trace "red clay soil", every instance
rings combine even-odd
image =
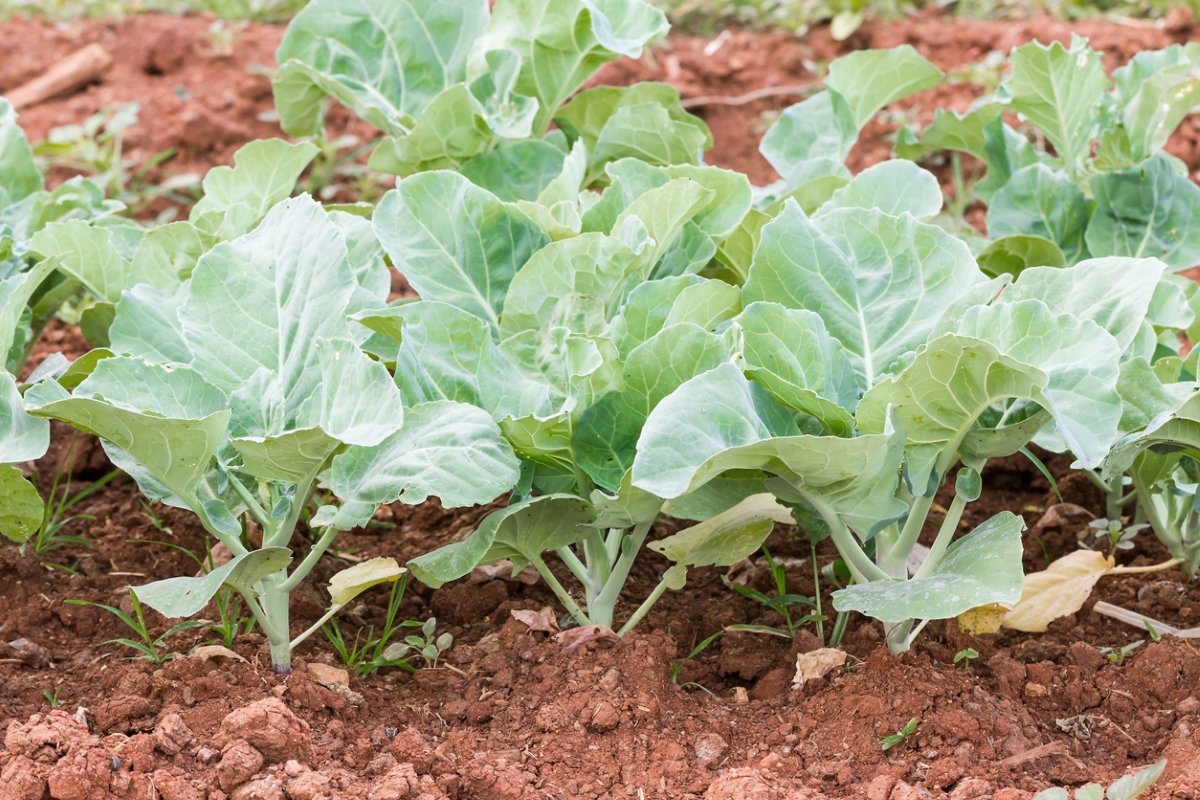
[[[394,669],[332,689],[309,676],[308,664],[334,664],[333,649],[318,635],[299,647],[291,677],[273,676],[261,635],[242,635],[233,649],[246,661],[181,656],[162,667],[122,660],[129,651],[104,641],[129,634],[109,613],[64,600],[128,603],[124,586],[196,571],[180,551],[138,540],[161,540],[203,552],[205,536],[190,514],[166,507],[148,514],[131,482],[120,478],[81,503],[64,532],[91,540],[38,557],[0,546],[0,637],[0,799],[273,800],[444,798],[666,798],[1022,800],[1048,785],[1106,781],[1165,757],[1169,771],[1148,798],[1200,798],[1200,654],[1187,639],[1144,644],[1118,665],[1100,652],[1145,636],[1091,610],[1102,599],[1186,629],[1200,620],[1200,586],[1178,571],[1106,578],[1080,613],[1055,622],[1047,634],[963,635],[952,622],[929,625],[910,654],[888,656],[879,624],[856,616],[845,641],[849,667],[792,689],[796,655],[820,646],[809,630],[792,640],[728,633],[672,676],[672,665],[706,637],[731,623],[781,624],[773,613],[728,590],[714,569],[693,570],[685,593],[668,593],[635,632],[618,645],[593,643],[569,655],[545,633],[528,631],[510,612],[558,607],[546,587],[505,580],[462,581],[435,591],[412,585],[403,600],[402,619],[436,619],[456,640],[443,665],[411,675]],[[157,177],[224,164],[246,139],[277,135],[266,76],[281,28],[238,26],[228,51],[209,33],[211,19],[150,16],[60,26],[18,20],[0,25],[0,90],[11,89],[85,43],[99,41],[117,56],[103,82],[23,112],[21,121],[34,139],[110,104],[138,101],[142,118],[126,137],[126,155],[143,159],[167,147],[179,148]],[[887,26],[869,23],[848,42],[835,45],[823,29],[801,40],[786,35],[734,33],[707,56],[703,40],[677,36],[639,62],[618,62],[604,69],[600,81],[669,80],[687,97],[739,95],[766,86],[796,86],[814,81],[804,62],[827,60],[853,47],[887,47],[907,41],[948,71],[1029,39],[1087,34],[1114,67],[1135,52],[1188,38],[1192,30],[1049,21],[992,24],[925,17]],[[348,559],[388,554],[402,561],[464,535],[488,510],[446,511],[434,501],[422,507],[386,506],[377,517],[383,526],[344,535],[339,552]],[[710,160],[766,182],[774,177],[755,149],[764,114],[791,101],[777,97],[739,106],[700,106],[717,139]],[[1017,457],[995,461],[985,470],[985,494],[966,513],[968,526],[1008,509],[1033,525],[1056,496],[1032,464]],[[933,90],[869,126],[850,160],[854,170],[887,157],[889,135],[901,119],[928,120],[935,105],[962,109],[983,89],[961,82]],[[295,633],[314,622],[327,606],[326,580],[346,563],[329,556],[292,596]],[[814,593],[808,546],[781,525],[767,544],[788,566],[789,591]],[[1076,548],[1082,521],[1027,535],[1025,567],[1031,571]],[[1101,514],[1104,503],[1064,457],[1048,459],[1066,499]],[[73,491],[112,469],[94,441],[80,436],[72,450]],[[344,632],[382,623],[387,592],[376,588],[340,618]],[[646,551],[627,586],[624,614],[651,590],[667,562]],[[71,433],[55,426],[51,453],[35,465],[44,494],[71,446]],[[1169,147],[1195,170],[1200,164],[1200,129],[1191,117]],[[55,322],[34,355],[84,349],[79,333]],[[1158,543],[1145,535],[1121,562],[1151,565],[1167,558]],[[185,654],[214,635],[196,628],[169,639],[169,648]],[[370,139],[375,133],[336,110],[330,127]],[[917,732],[885,753],[879,740],[918,719]],[[758,559],[741,573],[755,589],[773,590]],[[952,660],[966,646],[979,652],[969,672]],[[166,630],[166,621],[151,611],[152,631]],[[836,556],[822,545],[822,565]],[[40,562],[67,564],[74,574]]]

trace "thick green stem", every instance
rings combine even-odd
[[[655,588],[652,592],[635,611],[617,633],[617,637],[623,637],[639,623],[663,594],[668,587],[665,577]]]
[[[915,574],[913,578],[922,578],[928,576],[937,566],[949,545],[958,526],[967,502],[962,495],[956,494],[939,529],[936,539],[925,560]]]
[[[872,561],[861,548],[848,528],[835,511],[814,494],[807,491],[801,486],[793,484],[794,488],[816,509],[831,530],[831,537],[851,573],[852,577],[856,583],[866,583],[871,581],[889,579],[889,575]]]
[[[572,548],[568,545],[559,548],[555,551],[574,576],[583,585],[586,597],[590,598],[598,590],[585,564],[579,558]]]
[[[894,655],[898,655],[908,650],[911,644],[913,624],[915,620],[910,619],[902,622],[895,623],[889,628],[885,623],[886,633],[886,641],[889,651]]]
[[[559,600],[568,610],[579,625],[584,626],[592,624],[588,616],[579,606],[549,569],[543,560],[539,557],[531,559],[531,563]]]
[[[598,622],[597,614],[605,615],[610,622],[599,624],[611,624],[616,602],[637,556],[652,526],[652,520],[635,526],[632,532],[622,540],[621,553],[593,606],[589,606],[589,610],[594,620]]]
[[[263,610],[270,621],[273,629],[264,628],[264,633],[268,636],[273,670],[276,674],[289,674],[291,670],[291,648],[289,624],[289,593],[281,589],[279,584],[274,584],[272,576],[264,580]]]
[[[339,531],[330,525],[323,532],[320,538],[313,546],[303,560],[286,579],[279,584],[278,589],[286,594],[298,586],[312,569],[323,554],[336,538]]]
[[[888,575],[894,577],[900,574],[901,569],[907,570],[907,559],[917,542],[934,500],[933,496],[917,495],[910,506],[910,511],[898,538],[888,554],[888,564],[883,567]]]

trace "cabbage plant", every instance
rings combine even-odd
[[[399,500],[416,504],[435,494],[449,507],[488,502],[518,481],[517,461],[492,419],[478,408],[440,398],[405,408],[396,378],[360,348],[347,314],[366,305],[361,251],[326,210],[305,195],[277,203],[251,232],[215,246],[197,259],[189,277],[169,294],[144,283],[122,293],[109,331],[113,353],[71,392],[50,378],[26,390],[25,407],[32,416],[60,420],[100,438],[111,460],[135,479],[146,497],[194,512],[206,531],[230,549],[232,560],[200,577],[176,577],[135,588],[140,600],[171,618],[197,614],[224,584],[241,593],[269,642],[274,670],[288,672],[291,647],[312,630],[292,638],[287,597],[334,542],[338,528],[366,524],[381,503]],[[303,559],[290,570],[294,532],[322,483],[342,502],[322,506],[308,522],[316,537]],[[335,581],[333,612],[365,586],[399,575],[387,566]],[[261,530],[261,547],[251,545],[250,525]],[[378,253],[366,261],[382,266]]]
[[[1035,41],[1015,48],[1010,55],[1011,75],[994,96],[963,115],[939,109],[932,124],[918,136],[905,129],[897,140],[896,153],[909,159],[944,150],[971,154],[986,166],[986,176],[973,187],[974,196],[987,203],[987,230],[991,241],[965,232],[986,271],[1016,273],[1028,266],[1057,266],[1105,256],[1153,257],[1175,272],[1200,263],[1200,235],[1191,223],[1200,205],[1200,189],[1190,180],[1186,166],[1162,148],[1184,117],[1200,104],[1200,45],[1192,43],[1139,53],[1108,77],[1100,54],[1089,47],[1086,40],[1075,36],[1068,48],[1057,42],[1047,46]],[[1003,121],[1004,111],[1016,113],[1039,132],[1038,140],[1053,146],[1053,152],[1041,148]]]
[[[829,534],[854,578],[852,585],[833,594],[837,611],[858,611],[883,621],[892,652],[903,652],[927,620],[953,617],[979,606],[1015,603],[1022,593],[1021,518],[1004,511],[955,540],[964,509],[981,492],[981,473],[988,459],[1013,454],[1032,440],[1073,454],[1084,467],[1099,468],[1118,436],[1123,407],[1117,391],[1121,360],[1137,339],[1164,265],[1155,259],[1106,258],[1084,261],[1071,268],[1028,268],[1015,280],[982,274],[963,241],[919,219],[931,219],[942,205],[935,183],[904,179],[916,166],[890,161],[862,173],[809,216],[792,199],[763,230],[742,293],[743,310],[728,323],[742,332],[741,358],[692,377],[650,411],[638,439],[631,477],[633,487],[667,499],[686,497],[723,478],[736,477],[745,492],[770,491],[806,530]],[[952,478],[955,494],[924,561],[913,556],[939,487]],[[674,561],[676,543],[666,539],[660,550]],[[687,543],[687,530],[671,539]]]
[[[500,0],[491,8],[485,0],[313,0],[292,20],[275,56],[280,69],[273,88],[282,128],[296,137],[322,134],[326,98],[330,96],[388,135],[371,155],[370,169],[403,176],[429,170],[455,169],[507,201],[533,201],[563,173],[574,146],[585,148],[585,170],[574,182],[604,182],[606,163],[632,156],[654,165],[699,164],[702,152],[713,145],[705,123],[681,108],[677,90],[661,82],[579,91],[600,66],[621,56],[639,57],[645,46],[665,36],[669,25],[663,13],[642,0]]]

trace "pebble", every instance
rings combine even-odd
[[[716,764],[728,748],[728,743],[718,733],[708,733],[698,737],[693,744],[697,767],[708,767]]]

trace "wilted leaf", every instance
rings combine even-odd
[[[793,682],[793,689],[801,688],[807,681],[817,678],[822,678],[834,669],[845,664],[847,655],[844,651],[832,648],[822,648],[797,655],[796,673]]]
[[[595,641],[605,641],[615,644],[620,642],[620,638],[608,627],[604,625],[587,625],[566,630],[555,635],[555,639],[563,646],[563,652],[572,653],[588,643]]]
[[[329,588],[332,606],[343,606],[356,596],[367,589],[378,584],[397,580],[405,571],[392,557],[377,557],[361,563],[335,574],[330,581]]]
[[[1001,627],[1004,616],[1013,608],[1012,604],[1002,603],[990,603],[969,610],[959,615],[958,620],[960,632],[975,634],[989,634],[997,632]]]
[[[1046,631],[1049,622],[1080,610],[1099,578],[1111,571],[1114,565],[1113,559],[1095,551],[1080,549],[1053,562],[1046,570],[1027,576],[1020,600],[1003,620],[1003,627],[1030,632]]]
[[[547,606],[537,612],[520,609],[511,611],[512,617],[526,625],[530,631],[540,631],[552,634],[559,632],[557,621],[551,608]]]

